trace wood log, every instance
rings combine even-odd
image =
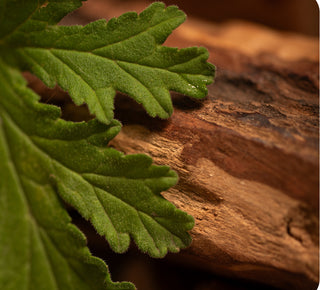
[[[210,61],[217,66],[216,82],[208,87],[209,93],[206,99],[198,101],[176,94],[172,94],[175,111],[169,120],[153,119],[146,115],[141,107],[125,96],[119,95],[116,100],[116,117],[125,124],[120,134],[110,144],[125,153],[146,153],[152,156],[156,163],[170,165],[180,176],[179,184],[162,195],[178,207],[194,216],[196,223],[191,233],[193,240],[191,247],[181,252],[178,259],[186,259],[190,263],[195,263],[222,275],[244,278],[258,281],[284,289],[313,289],[318,281],[318,243],[319,165],[318,139],[319,105],[318,39],[276,31],[255,24],[242,22],[230,22],[218,25],[190,19],[169,38],[166,45],[182,47],[204,45],[210,52]],[[90,1],[72,16],[77,20],[116,16],[128,10],[142,10],[147,1],[132,1],[110,6],[110,1]]]

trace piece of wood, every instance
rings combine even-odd
[[[139,153],[144,152],[150,154],[158,164],[168,164],[179,173],[180,181],[178,185],[164,194],[166,198],[195,217],[196,225],[192,232],[193,245],[185,252],[203,262],[211,269],[226,274],[255,279],[278,286],[289,288],[305,289],[305,283],[318,281],[318,171],[317,100],[316,89],[302,68],[306,63],[293,63],[291,68],[297,69],[296,73],[279,66],[279,58],[276,64],[269,65],[246,57],[233,51],[224,50],[219,53],[226,57],[230,56],[237,59],[240,71],[219,69],[215,85],[211,86],[208,98],[202,102],[194,102],[176,95],[174,115],[167,121],[151,120],[138,109],[132,113],[133,105],[126,99],[117,102],[118,117],[125,124],[121,133],[112,141],[112,145],[126,153]],[[305,91],[298,86],[308,87]]]
[[[180,27],[167,44],[184,48],[191,45],[204,45],[209,49],[211,62],[217,65],[217,76],[214,84],[209,86],[209,95],[204,101],[194,101],[186,97],[174,95],[175,112],[168,121],[155,120],[148,117],[141,108],[124,97],[117,97],[117,116],[124,124],[122,132],[112,141],[112,145],[126,153],[149,153],[158,164],[168,164],[179,173],[180,183],[164,194],[166,198],[195,217],[196,225],[192,231],[193,243],[183,254],[215,272],[227,275],[253,279],[284,288],[306,289],[316,284],[318,277],[318,97],[318,70],[317,39],[292,34],[278,33],[264,27],[241,22],[232,22],[222,25],[215,25],[192,20]],[[92,8],[93,15],[102,14],[100,5],[99,12]],[[118,14],[124,12],[118,4]]]
[[[210,53],[210,61],[217,66],[217,76],[214,84],[210,85],[208,97],[200,102],[173,93],[175,111],[169,120],[152,119],[146,115],[141,107],[124,96],[118,96],[116,102],[116,117],[125,124],[120,134],[110,144],[125,153],[146,153],[152,156],[157,164],[168,164],[180,175],[180,183],[163,195],[178,207],[194,216],[196,223],[191,233],[193,240],[192,246],[181,253],[177,259],[186,259],[190,263],[195,263],[222,275],[251,279],[286,289],[313,289],[318,281],[318,203],[319,168],[318,163],[318,117],[319,113],[318,90],[318,39],[273,31],[264,27],[242,22],[232,22],[216,25],[190,19],[168,40],[167,45],[181,47],[205,45]],[[141,10],[146,1],[132,1],[114,6],[107,1],[87,1],[85,8],[73,14],[74,19],[89,19],[116,16],[128,10]]]

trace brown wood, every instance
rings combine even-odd
[[[239,72],[232,68],[233,63],[218,71],[216,83],[211,86],[208,98],[202,102],[195,102],[185,97],[175,96],[175,112],[169,121],[151,120],[138,109],[134,114],[126,98],[117,102],[118,116],[125,124],[122,131],[111,144],[126,153],[149,153],[158,164],[168,164],[179,173],[180,181],[175,188],[164,194],[166,198],[195,217],[196,225],[192,232],[193,245],[184,252],[215,272],[258,280],[288,289],[302,289],[318,280],[318,170],[317,87],[305,73],[318,67],[306,61],[301,61],[288,64],[278,59],[273,64],[273,58],[263,63],[262,59],[250,58],[232,51],[215,49],[220,55],[220,61],[229,56],[236,59]],[[310,66],[309,70],[301,69],[305,65]]]
[[[217,66],[216,82],[209,86],[209,93],[206,99],[198,101],[173,93],[174,113],[169,120],[152,119],[145,114],[142,108],[125,96],[118,96],[116,102],[116,115],[124,124],[122,131],[110,144],[125,153],[149,153],[157,164],[168,164],[181,176],[178,184],[163,195],[177,206],[195,217],[196,224],[191,233],[193,237],[192,246],[174,257],[194,263],[221,275],[251,279],[286,289],[314,289],[318,279],[318,206],[319,202],[318,129],[319,106],[318,39],[299,35],[281,33],[250,23],[232,22],[217,25],[190,19],[168,40],[167,45],[180,47],[203,45],[210,51],[210,61]],[[88,2],[84,8],[73,15],[74,19],[89,19],[116,16],[128,10],[141,10],[146,1],[131,1],[113,6],[106,2],[97,0]]]

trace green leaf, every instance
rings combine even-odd
[[[30,24],[40,30],[43,26],[43,24],[48,25],[54,25],[58,23],[63,17],[80,7],[81,7],[83,1],[87,0],[47,0],[46,5],[42,7],[31,17],[29,22],[26,22],[26,27],[21,27],[21,30],[26,30],[24,31],[30,30]]]
[[[60,111],[57,107],[37,103],[37,96],[24,86],[23,80],[14,72],[0,68],[0,90],[5,97],[0,99],[0,115],[7,145],[10,149],[12,161],[18,174],[34,183],[44,186],[52,184],[63,199],[77,209],[83,217],[90,221],[99,233],[105,237],[114,251],[123,252],[128,248],[131,236],[141,250],[154,257],[163,257],[168,251],[177,252],[190,244],[191,239],[187,231],[193,227],[194,222],[192,217],[177,209],[161,196],[160,192],[169,188],[177,182],[177,175],[166,166],[153,166],[151,158],[145,155],[125,155],[111,148],[107,148],[105,144],[117,134],[120,128],[119,122],[113,121],[109,125],[105,125],[96,120],[88,122],[76,123],[69,122],[59,119]]]
[[[78,0],[26,0],[22,1],[14,0],[2,0],[0,3],[0,44],[6,38],[17,31],[40,30],[47,26],[56,24],[65,16],[70,12],[80,7],[82,1]]]
[[[43,289],[75,289],[134,289],[133,285],[127,282],[115,283],[111,281],[108,269],[103,261],[91,255],[86,245],[86,238],[75,226],[71,224],[71,220],[56,192],[56,185],[50,174],[54,174],[54,161],[33,144],[33,138],[37,132],[46,131],[48,138],[54,138],[60,136],[64,138],[80,138],[76,129],[73,133],[71,124],[64,124],[58,119],[59,111],[56,107],[36,103],[36,97],[25,86],[24,81],[16,72],[9,69],[0,61],[0,191],[0,289],[4,290]],[[89,135],[93,132],[102,131],[103,127],[96,122],[92,122],[91,128],[85,130]],[[90,127],[86,124],[79,124],[80,127]],[[46,127],[51,124],[54,128]]]
[[[75,26],[69,27],[43,24],[42,29],[39,29],[39,20],[31,19],[27,24],[7,38],[5,44],[14,53],[18,56],[24,68],[31,71],[44,81],[47,86],[52,87],[57,83],[70,94],[76,104],[87,103],[90,111],[102,122],[109,124],[113,117],[113,104],[116,90],[127,94],[143,105],[150,115],[165,118],[170,116],[173,109],[169,91],[175,91],[196,98],[201,98],[207,95],[207,85],[213,81],[214,66],[207,63],[208,53],[206,49],[197,47],[180,49],[165,47],[161,45],[176,27],[180,25],[185,19],[184,13],[174,6],[165,7],[163,3],[154,3],[139,15],[131,12],[109,21],[101,20],[89,24],[85,26]]]
[[[151,158],[145,155],[125,155],[107,146],[108,142],[119,132],[121,125],[113,119],[113,105],[115,92],[120,91],[128,94],[144,106],[150,115],[166,118],[173,112],[169,91],[172,90],[202,99],[207,93],[206,85],[213,81],[214,66],[207,63],[208,53],[204,48],[189,48],[180,50],[161,46],[170,33],[185,20],[185,14],[173,6],[167,8],[161,3],[155,3],[139,15],[135,13],[127,13],[108,22],[102,20],[83,26],[64,27],[55,25],[68,13],[81,6],[81,0],[0,0],[0,254],[0,289],[134,289],[133,284],[126,282],[112,283],[107,267],[104,262],[90,254],[84,235],[74,226],[64,206],[65,202],[77,209],[82,216],[91,222],[99,234],[105,237],[113,250],[120,253],[127,250],[132,238],[141,250],[154,257],[163,257],[168,251],[176,252],[190,244],[191,238],[187,232],[195,225],[192,217],[176,208],[161,196],[161,192],[177,183],[177,175],[166,166],[154,166]],[[39,103],[39,97],[29,89],[20,74],[18,68],[32,71],[51,87],[57,83],[70,94],[76,104],[87,103],[90,111],[98,118],[87,122],[75,123],[61,120],[59,108]]]
[[[11,34],[20,27],[24,25],[39,9],[45,0],[38,1],[30,0],[24,0],[22,4],[21,1],[17,0],[7,1],[2,0],[0,3],[0,39],[1,39]],[[20,9],[22,5],[23,9]]]

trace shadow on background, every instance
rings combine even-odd
[[[311,35],[318,36],[319,32],[319,9],[316,0],[227,0],[170,0],[161,0],[168,5],[176,5],[190,16],[194,16],[211,21],[219,22],[231,19],[241,19],[260,23],[276,29],[284,30]]]

